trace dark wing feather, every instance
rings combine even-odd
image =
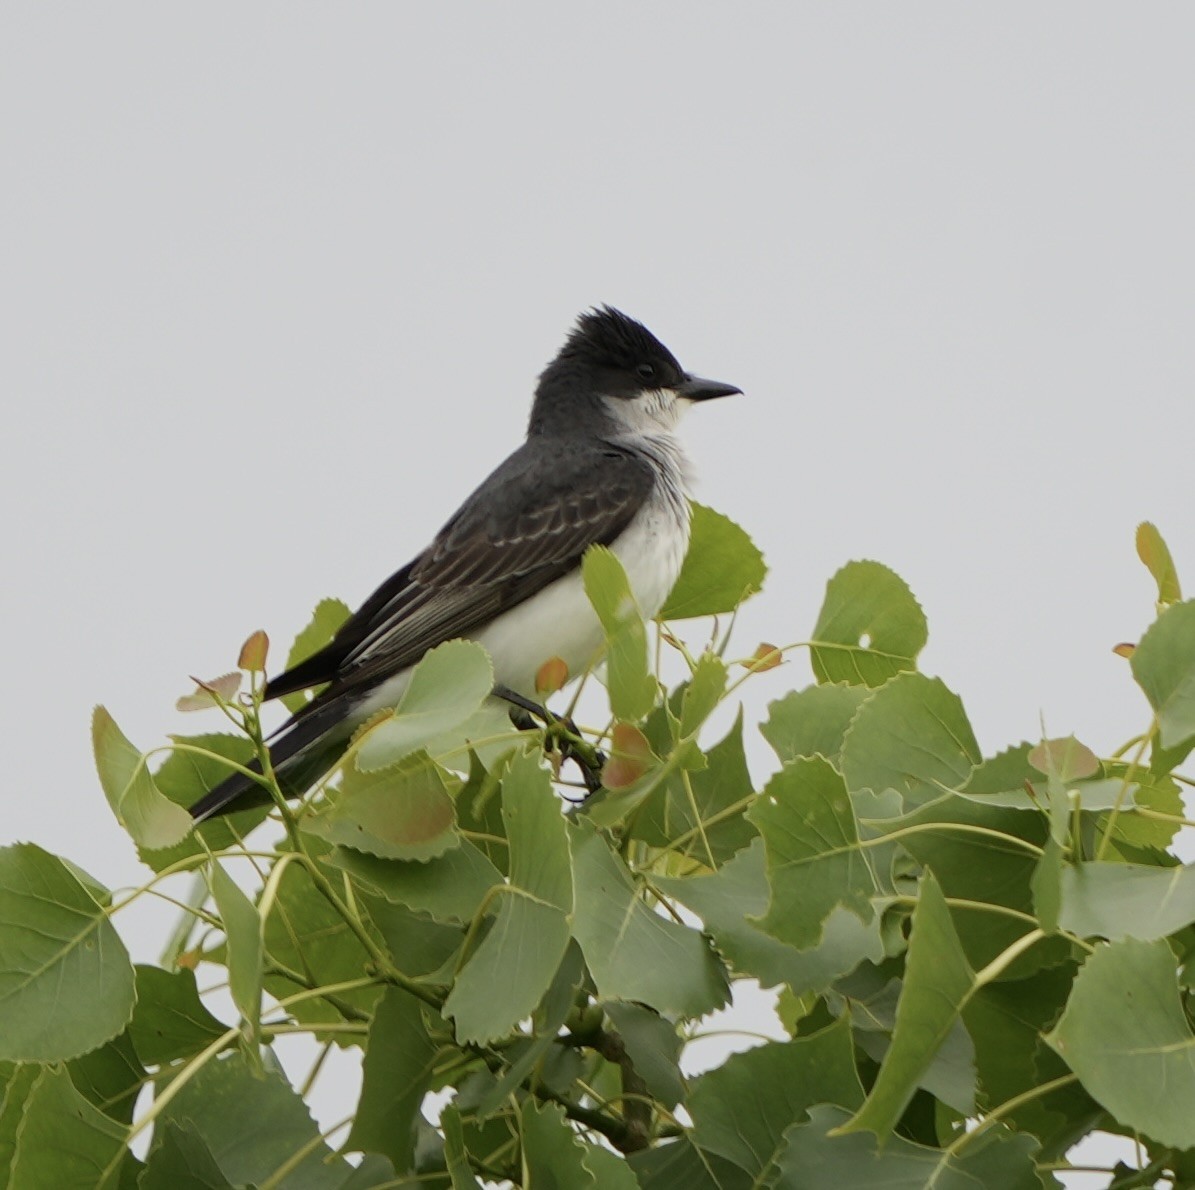
[[[654,474],[644,459],[611,445],[562,443],[548,459],[549,439],[533,439],[509,457],[465,503],[426,551],[376,590],[325,649],[268,684],[268,697],[328,681],[333,685],[299,715],[332,701],[348,701],[420,659],[429,649],[446,640],[468,634],[534,594],[576,566],[586,547],[613,542],[650,495]]]

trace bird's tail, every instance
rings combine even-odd
[[[334,730],[343,720],[344,708],[332,702],[323,706],[306,708],[287,724],[269,749],[271,766],[286,798],[299,797],[334,765],[346,746],[349,733]],[[225,814],[270,804],[272,800],[269,791],[244,773],[234,772],[190,807],[190,813],[197,823]],[[261,774],[261,763],[255,759],[245,766],[253,772]]]

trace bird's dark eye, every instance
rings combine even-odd
[[[638,375],[645,380],[649,380],[654,378],[656,374],[656,370],[653,364],[644,362],[637,366],[636,370]]]

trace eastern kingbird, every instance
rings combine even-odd
[[[692,403],[742,392],[735,386],[690,375],[644,326],[609,306],[582,313],[559,353],[539,377],[525,442],[476,489],[425,550],[381,585],[322,650],[266,684],[265,698],[328,684],[276,732],[271,745],[272,766],[287,789],[298,793],[328,769],[354,728],[378,710],[398,704],[412,668],[428,650],[452,638],[467,638],[483,644],[492,659],[496,684],[526,698],[534,697],[536,676],[544,662],[559,656],[574,677],[592,663],[603,642],[602,629],[581,585],[581,557],[590,545],[608,545],[620,559],[644,617],[655,616],[677,578],[690,536],[686,457],[674,430]],[[196,821],[269,801],[268,792],[242,774],[233,774],[190,808]]]

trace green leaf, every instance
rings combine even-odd
[[[138,1182],[138,1190],[236,1190],[223,1174],[207,1146],[199,1135],[188,1124],[171,1121],[161,1128],[155,1129],[153,1145],[147,1157],[146,1166]]]
[[[841,684],[823,684],[792,692],[769,704],[769,717],[761,726],[760,730],[783,763],[802,757],[822,756],[837,767],[845,733],[853,717],[870,693],[866,686]]]
[[[631,1154],[627,1161],[634,1171],[642,1190],[752,1190],[752,1179],[747,1173],[723,1158],[700,1151],[686,1135],[674,1141]]]
[[[10,1187],[11,1168],[15,1153],[17,1132],[32,1089],[42,1074],[42,1068],[34,1064],[21,1064],[11,1068],[0,1104],[0,1186]]]
[[[0,1060],[50,1062],[72,1058],[105,1043],[123,1030],[133,1012],[134,976],[128,953],[100,904],[65,862],[31,843],[0,848],[0,1020]]]
[[[316,889],[307,871],[297,863],[289,863],[279,881],[273,906],[264,923],[264,939],[267,952],[274,960],[304,975],[319,987],[361,978],[367,955],[361,943],[344,920]],[[340,1023],[345,1019],[335,1007],[318,997],[302,999],[287,1009],[289,1013],[303,1024]],[[338,997],[360,1011],[369,1012],[380,994],[380,989],[374,987],[340,991]],[[266,976],[264,986],[271,995],[281,998],[302,991],[301,987],[280,976]]]
[[[440,1126],[443,1133],[445,1146],[445,1158],[449,1179],[449,1190],[481,1190],[480,1185],[472,1174],[465,1145],[460,1114],[455,1107],[449,1105],[442,1110],[440,1118]]]
[[[726,665],[718,655],[707,651],[698,658],[692,674],[684,689],[679,729],[681,738],[693,737],[720,702],[726,687],[727,673]]]
[[[330,643],[339,629],[351,616],[351,609],[339,599],[327,598],[320,601],[315,607],[311,621],[295,638],[286,662],[286,671],[291,669]],[[282,704],[293,714],[310,700],[306,691],[296,691],[281,697]]]
[[[844,1128],[848,1131],[871,1130],[882,1140],[888,1136],[901,1117],[927,1068],[950,1034],[973,987],[974,977],[955,931],[946,902],[932,873],[927,872],[921,881],[919,899],[913,915],[903,988],[898,1004],[892,1042],[865,1104]]]
[[[1138,525],[1136,533],[1137,554],[1155,580],[1158,588],[1158,603],[1163,604],[1178,603],[1182,598],[1177,572],[1169,549],[1156,526],[1148,521]]]
[[[222,1174],[235,1185],[267,1182],[286,1164],[288,1170],[279,1190],[339,1190],[352,1172],[347,1162],[336,1158],[319,1138],[319,1132],[304,1103],[276,1069],[254,1074],[242,1053],[236,1051],[205,1063],[164,1108],[158,1120],[192,1128],[202,1141]]]
[[[1131,863],[1086,862],[1077,864],[1063,864],[1061,871],[1061,903],[1059,922],[1061,928],[1081,937],[1100,937],[1110,939],[1134,938],[1148,941],[1166,937],[1195,921],[1195,866],[1163,868]]]
[[[722,1065],[699,1078],[691,1090],[688,1106],[694,1121],[691,1137],[700,1150],[725,1158],[751,1175],[755,1186],[775,1184],[777,1159],[784,1150],[786,1129],[805,1118],[813,1103],[829,1103],[853,1110],[863,1102],[863,1091],[855,1068],[850,1021],[845,1017],[822,1031],[786,1043],[772,1042],[730,1057]]]
[[[595,1187],[594,1175],[584,1165],[585,1149],[566,1120],[562,1109],[554,1104],[537,1105],[529,1096],[523,1103],[521,1117],[524,1162],[528,1175],[527,1186],[543,1187],[547,1190],[588,1190]]]
[[[633,837],[655,846],[668,848],[713,868],[750,843],[757,833],[745,815],[754,790],[743,747],[741,709],[728,734],[705,754],[705,768],[672,773],[643,800],[630,829]]]
[[[328,809],[303,821],[303,829],[330,842],[388,860],[429,860],[441,855],[460,844],[460,837],[455,830],[455,812],[449,782],[457,783],[421,749],[388,768],[362,772],[350,763],[343,772],[340,793]]]
[[[658,616],[662,620],[677,620],[732,612],[747,598],[761,589],[768,570],[763,557],[746,532],[732,520],[697,502],[690,502],[692,513],[689,545],[679,577]]]
[[[262,921],[255,905],[224,870],[220,863],[213,860],[209,874],[211,891],[223,925],[227,940],[229,988],[233,1001],[256,1037],[260,1018],[264,954]]]
[[[1047,1184],[1036,1171],[1033,1158],[1039,1146],[1032,1136],[1014,1134],[998,1124],[973,1133],[956,1153],[916,1144],[899,1136],[888,1138],[882,1150],[876,1137],[861,1133],[841,1134],[845,1113],[829,1105],[812,1108],[809,1123],[789,1130],[788,1145],[780,1163],[781,1185],[787,1190],[845,1190],[857,1187],[874,1187],[889,1190],[1040,1190]]]
[[[1188,599],[1186,603],[1176,603],[1166,609],[1143,636],[1130,661],[1134,675],[1157,718],[1163,748],[1176,748],[1195,736],[1195,599]]]
[[[351,1149],[380,1153],[389,1158],[398,1174],[414,1171],[417,1120],[423,1099],[433,1081],[434,1065],[440,1046],[428,1034],[420,1002],[404,991],[388,987],[377,1007],[370,1029],[363,1069],[363,1085],[356,1114],[346,1145]]]
[[[65,1064],[75,1088],[93,1105],[116,1122],[127,1125],[131,1123],[136,1100],[146,1078],[146,1072],[138,1058],[127,1030],[104,1045]]]
[[[128,1129],[107,1117],[75,1089],[67,1072],[45,1069],[32,1087],[18,1132],[9,1190],[108,1190],[116,1186]]]
[[[655,703],[658,685],[650,670],[645,626],[622,564],[612,551],[602,546],[590,546],[582,560],[582,575],[585,591],[601,623],[605,637],[606,668],[611,710],[616,717],[625,721],[637,721],[646,715]]]
[[[842,778],[827,760],[816,757],[799,759],[787,765],[772,777],[748,815],[764,838],[771,898],[766,914],[756,919],[765,932],[799,950],[815,947],[822,937],[824,923],[834,909],[842,905],[866,924],[874,915],[870,898],[877,892],[876,880],[864,851],[860,849],[857,822]]]
[[[128,1030],[140,1061],[150,1065],[162,1065],[198,1052],[227,1030],[226,1026],[210,1013],[200,1000],[194,973],[186,969],[170,972],[154,967],[139,965],[135,968],[137,1001]]]
[[[663,1014],[690,1017],[701,1016],[725,1004],[728,990],[724,971],[701,933],[664,918],[646,905],[624,864],[601,835],[583,820],[569,830],[575,884],[573,934],[580,945],[601,999],[639,1001]]]
[[[185,838],[193,826],[190,815],[161,794],[142,759],[142,755],[123,734],[105,708],[96,706],[92,720],[92,740],[96,766],[102,788],[116,818],[139,846],[151,850],[174,846]]]
[[[632,1064],[652,1096],[669,1108],[673,1108],[685,1097],[685,1084],[679,1068],[679,1059],[683,1043],[675,1024],[650,1009],[637,1004],[615,1001],[610,1001],[601,1006],[622,1040]]]
[[[810,660],[819,683],[845,683],[879,687],[899,672],[915,669],[915,660],[927,639],[926,617],[908,587],[893,571],[873,561],[850,562],[831,578],[813,635]]]
[[[461,840],[459,846],[425,862],[387,860],[342,847],[335,847],[325,860],[328,864],[347,872],[358,882],[388,900],[425,913],[438,922],[467,923],[473,918],[490,889],[503,882],[502,875],[482,851],[467,840]]]
[[[482,1119],[496,1111],[507,1097],[515,1094],[523,1080],[556,1045],[556,1040],[575,1002],[577,993],[586,977],[581,953],[575,941],[571,941],[552,982],[532,1017],[533,1038],[490,1089],[477,1102],[475,1110],[477,1116]]]
[[[443,924],[379,897],[363,893],[358,898],[360,906],[366,910],[368,919],[380,934],[394,964],[403,974],[434,984],[444,984],[453,977],[465,935],[461,927]],[[370,994],[375,997],[378,989],[370,989]]]
[[[1129,940],[1102,945],[1089,956],[1076,979],[1063,1017],[1046,1039],[1080,1079],[1087,1091],[1126,1128],[1138,1130],[1164,1145],[1185,1149],[1195,1146],[1195,1039],[1183,1009],[1173,955],[1167,943]]]
[[[394,713],[368,725],[355,740],[356,767],[364,773],[385,768],[465,723],[478,711],[494,684],[492,664],[483,647],[475,642],[452,640],[429,650],[412,670],[408,686]]]
[[[254,743],[245,737],[222,733],[209,733],[193,736],[171,736],[173,743],[178,746],[153,775],[154,783],[161,794],[178,806],[188,808],[223,781],[233,770],[220,757],[246,766],[255,755]],[[206,855],[208,851],[223,850],[245,836],[263,821],[272,807],[272,803],[208,820],[175,846],[156,850],[139,849],[140,860],[159,872],[191,855]],[[190,749],[199,749],[214,754],[206,757]]]
[[[1061,1015],[1078,966],[1070,962],[1036,972],[1029,979],[991,983],[978,990],[965,1006],[963,1016],[974,1043],[982,1104],[988,1111],[1034,1089],[1052,1075],[1043,1073],[1043,1056],[1061,1064],[1043,1044],[1042,1035]],[[1063,1087],[1049,1095],[1033,1097],[1003,1119],[1016,1130],[1031,1132],[1041,1139],[1049,1160],[1069,1148],[1074,1136],[1086,1130],[1100,1110],[1079,1087]]]
[[[498,906],[495,922],[460,973],[445,1004],[445,1014],[454,1018],[458,1040],[484,1042],[500,1036],[534,1009],[551,983],[566,949],[569,936],[567,914],[572,906],[572,885],[564,821],[548,775],[536,756],[529,753],[515,756],[502,783],[502,815],[511,855],[510,883],[495,902]]]
[[[686,878],[655,878],[655,885],[664,893],[682,903],[701,918],[718,948],[737,973],[756,977],[765,988],[785,982],[796,995],[824,990],[863,961],[879,962],[884,954],[878,914],[866,923],[850,910],[836,907],[825,921],[821,941],[812,949],[798,950],[761,931],[754,923],[767,911],[770,894],[766,871],[763,839],[758,838],[711,875]]]
[[[841,770],[850,792],[867,789],[877,793],[895,788],[909,809],[942,796],[943,791],[960,788],[982,757],[960,701],[941,681],[911,672],[895,677],[875,693],[860,707],[845,735],[841,755]]]

